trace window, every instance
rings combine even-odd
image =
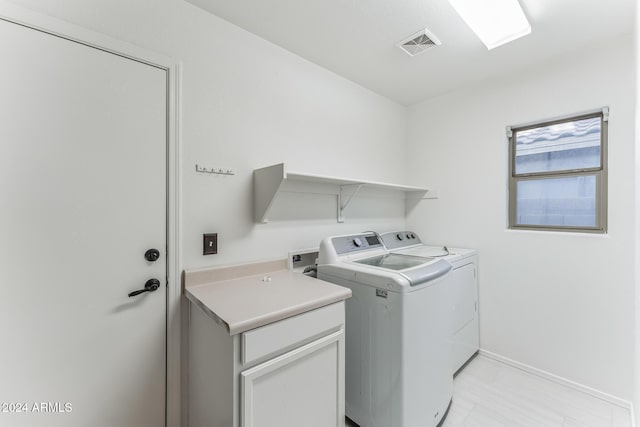
[[[608,107],[599,112],[548,122],[507,129],[509,138],[509,226],[513,229],[527,229],[606,233],[607,203],[607,141]]]

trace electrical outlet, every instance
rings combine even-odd
[[[203,255],[217,254],[217,233],[204,233],[203,236]]]

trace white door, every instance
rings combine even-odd
[[[0,426],[128,427],[165,426],[166,282],[166,208],[167,71],[0,19],[0,331]],[[160,280],[159,290],[129,297],[130,292],[143,288],[147,281],[154,278]],[[157,261],[146,261],[145,252],[153,247],[161,253]]]

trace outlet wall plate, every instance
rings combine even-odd
[[[217,240],[217,233],[204,233],[203,236],[203,255],[208,255],[217,254],[218,245]]]

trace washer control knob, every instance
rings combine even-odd
[[[399,232],[396,236],[399,241],[400,239],[400,241],[404,239],[403,235],[400,233]]]
[[[414,235],[413,233],[409,235],[410,240],[411,239],[415,239],[416,235],[415,237],[415,233]]]
[[[356,238],[353,239],[353,244],[357,247],[361,247],[362,245],[362,241],[361,239],[356,237]]]

